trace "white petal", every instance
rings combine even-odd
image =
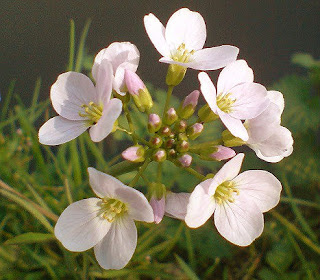
[[[60,75],[55,83],[51,86],[50,96],[53,106],[56,112],[63,117],[72,120],[83,120],[83,117],[79,116],[79,112],[85,113],[83,108],[80,106],[84,104],[88,105],[91,101],[97,104],[99,104],[98,96],[96,92],[95,88],[92,82],[88,77],[81,73],[73,72],[68,72]]]
[[[211,217],[215,210],[216,204],[214,198],[209,194],[209,190],[211,183],[212,179],[207,179],[195,187],[194,191],[190,194],[189,202],[187,208],[187,213],[185,219],[187,225],[192,228],[196,228],[201,226]]]
[[[124,77],[125,73],[125,71],[128,67],[129,69],[129,63],[124,62],[126,63],[122,63],[117,69],[114,75],[113,84],[113,89],[119,94],[123,96],[125,95],[127,90],[125,81]]]
[[[114,124],[114,123],[120,115],[122,110],[122,103],[119,99],[113,98],[104,106],[103,112],[101,117],[97,123],[93,126],[91,127],[89,131],[91,139],[95,142],[99,142],[101,141],[110,134],[113,128]]]
[[[217,86],[217,90],[218,94],[223,93],[228,93],[229,90],[236,85],[243,83],[248,83],[253,82],[254,77],[252,69],[247,65],[246,61],[242,60],[238,60],[236,61],[231,63],[224,68],[221,72],[219,76]]]
[[[74,121],[63,118],[59,116],[57,116],[50,119],[40,127],[39,132],[39,143],[46,145],[59,145],[70,141],[74,139],[83,133],[89,126],[87,122],[83,121]]]
[[[100,206],[101,200],[97,198],[90,198],[75,202],[68,206],[63,212],[59,218],[55,227],[54,232],[58,240],[62,243],[64,247],[71,251],[84,251],[89,249],[94,246],[106,235],[110,228],[111,224],[101,216],[101,208]]]
[[[215,87],[207,73],[203,72],[201,72],[198,74],[198,78],[200,83],[200,90],[209,106],[214,113],[218,112],[217,111],[216,98],[216,91]]]
[[[256,238],[260,236],[263,230],[264,224],[263,215],[261,211],[257,206],[250,198],[241,201],[238,197],[235,197],[235,202],[232,203],[228,202],[217,205],[214,215],[214,222],[217,229],[220,234],[229,241],[237,245],[242,246],[247,246],[251,244]]]
[[[206,39],[206,26],[204,20],[200,14],[196,12],[191,11],[186,8],[182,8],[174,13],[169,19],[166,26],[165,35],[166,40],[171,49],[177,49],[184,42],[186,49],[190,51],[202,49]]]
[[[280,199],[280,195],[282,187],[280,182],[274,175],[269,172],[262,170],[250,170],[242,173],[237,176],[233,181],[236,185],[239,191],[239,198],[244,196],[248,199],[254,201],[261,211],[264,212],[268,211],[277,205]]]
[[[244,83],[234,87],[230,90],[232,98],[236,100],[232,107],[232,111],[228,114],[235,118],[244,120],[247,119],[251,119],[257,116],[263,112],[267,108],[270,103],[270,101],[267,96],[267,91],[264,86],[256,83]]]
[[[166,216],[167,216],[178,219],[184,220],[187,212],[187,206],[189,201],[190,193],[176,193],[168,192],[166,197],[165,212]]]
[[[228,114],[225,113],[219,109],[217,109],[217,112],[220,118],[223,123],[231,133],[233,135],[240,138],[244,141],[247,141],[249,137],[246,129],[241,121],[241,120],[233,118]]]
[[[106,60],[103,60],[100,65],[98,70],[96,84],[96,89],[98,97],[98,100],[104,104],[105,104],[110,100],[112,89],[113,77],[113,73],[112,66],[110,62]]]
[[[284,109],[284,99],[282,93],[278,91],[268,91],[268,97],[272,103],[274,103],[278,107],[280,111],[280,115],[281,115]]]
[[[230,63],[236,60],[239,50],[237,47],[226,45],[217,47],[207,48],[196,51],[192,58],[194,59],[189,63],[188,62],[188,67],[198,70],[203,70],[201,71],[210,70],[215,70],[224,67]]]
[[[170,51],[165,38],[165,29],[161,22],[151,13],[150,14],[145,16],[144,19],[144,25],[147,33],[150,39],[154,46],[162,56],[167,57],[171,56],[170,55]]]
[[[136,227],[133,220],[127,216],[123,216],[123,217],[115,220],[106,236],[94,247],[95,256],[100,266],[105,269],[120,269],[127,265],[133,254],[135,250],[137,243],[137,232]]]
[[[139,191],[125,185],[117,179],[109,175],[99,171],[89,166],[88,170],[89,174],[89,178],[90,184],[93,190],[99,197],[103,197],[114,198],[126,203],[128,209],[128,213],[133,219],[141,221],[149,222],[153,222],[154,219],[153,210],[145,196]]]

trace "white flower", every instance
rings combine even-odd
[[[106,48],[102,50],[96,55],[92,69],[92,74],[95,79],[97,77],[100,64],[105,60],[109,61],[112,65],[114,78],[113,81],[113,88],[119,95],[124,95],[127,90],[124,79],[125,70],[127,69],[133,72],[136,72],[139,63],[140,55],[139,51],[135,45],[129,42],[114,42]]]
[[[48,120],[39,130],[39,142],[46,145],[58,145],[69,141],[77,137],[90,127],[90,136],[93,141],[98,142],[104,139],[112,131],[114,123],[120,115],[122,108],[122,102],[115,98],[111,99],[112,85],[112,69],[109,61],[103,61],[96,74],[96,84],[95,86],[89,78],[83,74],[75,72],[69,72],[61,74],[51,88],[50,96],[54,109],[59,115]]]
[[[168,191],[166,195],[165,210],[165,215],[169,217],[178,219],[183,220],[184,220],[187,212],[187,206],[189,201],[190,195],[190,193],[176,193],[170,192]]]
[[[84,251],[94,247],[94,252],[97,260],[101,267],[105,269],[121,269],[128,263],[132,256],[136,247],[137,241],[137,232],[134,220],[148,222],[153,222],[153,212],[151,207],[144,195],[140,192],[132,188],[125,185],[115,178],[111,176],[98,171],[93,168],[88,168],[90,184],[94,192],[100,198],[92,198],[81,200],[70,205],[65,209],[59,218],[54,230],[55,235],[65,248],[71,251],[78,252]]]
[[[290,131],[286,128],[280,125],[282,113],[284,108],[284,101],[282,93],[277,91],[268,91],[268,96],[271,102],[265,111],[253,119],[247,120],[244,124],[249,134],[249,138],[246,144],[255,151],[257,156],[262,159],[269,162],[278,162],[292,153],[293,149],[293,139]]]
[[[201,91],[204,97],[212,111],[219,116],[221,120],[231,133],[235,136],[240,138],[246,142],[248,139],[248,134],[241,120],[252,119],[258,115],[266,109],[270,102],[267,96],[267,91],[264,86],[253,82],[253,73],[252,69],[248,67],[247,63],[243,60],[237,60],[224,68],[219,75],[217,86],[217,92],[210,78],[207,73],[201,72],[198,76],[201,86]]]
[[[237,245],[242,246],[246,246],[252,243],[255,239],[261,235],[264,226],[263,213],[270,210],[278,204],[282,187],[278,179],[269,172],[261,170],[251,170],[238,174],[245,154],[239,154],[225,164],[212,179],[207,179],[196,186],[190,197],[185,220],[189,227],[196,228],[202,225],[214,214],[214,222],[218,231],[224,238]]]
[[[163,56],[159,61],[162,62],[172,64],[177,64],[187,68],[187,67],[199,70],[214,70],[225,66],[236,59],[239,51],[236,47],[227,45],[209,48],[203,48],[206,38],[206,26],[204,20],[201,15],[186,8],[182,8],[174,13],[170,18],[165,28],[159,20],[151,13],[144,17],[144,22],[147,33],[151,41],[160,54]]]

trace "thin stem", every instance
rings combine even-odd
[[[151,160],[148,158],[139,169],[136,175],[130,183],[129,185],[130,187],[134,187],[135,185],[138,181],[142,173],[144,172]]]
[[[168,88],[166,100],[163,113],[163,118],[169,107],[170,101],[174,86],[168,86]]]
[[[188,168],[184,168],[185,170],[199,179],[202,180],[206,177],[205,176],[201,174],[192,168],[190,167],[186,167]]]
[[[300,205],[309,207],[317,209],[320,209],[320,204],[313,202],[301,199],[294,198],[288,197],[281,197],[281,202],[287,203],[291,203],[293,202]]]
[[[132,139],[133,139],[134,144],[137,144],[137,139],[135,134],[134,133],[135,130],[133,122],[131,117],[130,112],[128,108],[128,104],[126,103],[124,103],[123,107],[125,114],[129,127]]]

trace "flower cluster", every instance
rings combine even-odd
[[[263,213],[276,206],[279,201],[282,187],[278,179],[269,172],[261,170],[250,170],[239,174],[244,155],[235,151],[233,147],[248,145],[262,161],[277,162],[291,154],[293,141],[290,131],[281,125],[281,115],[285,106],[281,92],[267,90],[264,86],[254,81],[253,71],[244,60],[237,60],[239,49],[228,45],[203,49],[206,38],[206,26],[201,14],[182,8],[173,14],[165,27],[152,13],[144,17],[145,29],[152,43],[162,56],[160,61],[169,64],[166,80],[168,90],[165,104],[162,113],[154,112],[152,95],[136,72],[138,67],[140,54],[136,46],[128,42],[115,42],[99,52],[95,58],[92,70],[93,81],[83,74],[74,72],[62,73],[52,87],[50,95],[53,107],[59,115],[48,120],[39,130],[39,142],[46,145],[59,145],[76,138],[88,128],[92,141],[99,142],[118,129],[132,138],[133,144],[122,152],[122,158],[138,172],[128,187],[116,178],[92,168],[88,168],[90,185],[98,198],[88,198],[69,205],[61,215],[55,227],[55,235],[68,250],[79,252],[93,247],[97,261],[104,269],[121,269],[130,261],[137,243],[137,231],[133,220],[159,224],[165,215],[185,221],[186,225],[192,228],[200,227],[213,215],[216,228],[223,237],[238,246],[248,246],[263,232]],[[191,193],[171,193],[161,180],[162,163],[169,160],[180,168],[195,175],[201,181]],[[216,88],[207,72],[199,72],[198,77],[200,86],[185,97],[177,108],[170,106],[170,98],[174,88],[184,79],[187,68],[203,71],[223,69],[219,75]],[[205,161],[219,161],[228,160],[216,174],[202,175],[191,167],[195,156]],[[147,119],[147,137],[137,134],[128,106],[135,106]],[[212,141],[201,143],[201,135],[211,123],[220,119],[226,128],[219,137],[212,135]],[[143,174],[151,161],[158,163],[158,174],[151,183]],[[144,179],[148,189],[148,200],[144,194],[134,188],[140,177]],[[124,127],[117,122],[123,110],[129,127]],[[207,104],[197,110],[199,95],[202,94]]]

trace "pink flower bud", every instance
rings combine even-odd
[[[224,146],[219,145],[215,148],[219,149],[217,151],[209,155],[209,157],[218,161],[229,159],[235,156],[236,154],[234,150],[228,147],[224,147]]]
[[[187,133],[188,131],[188,137],[192,140],[196,139],[202,132],[204,127],[203,124],[199,123],[195,123],[195,124],[188,128]]]
[[[144,148],[140,145],[137,145],[130,147],[123,151],[122,153],[122,157],[127,160],[133,162],[142,162],[146,159],[145,158],[144,156],[145,152]]]
[[[181,164],[182,167],[189,167],[191,165],[192,161],[192,156],[189,155],[189,154],[185,154],[180,157],[178,159]]]
[[[139,95],[139,91],[142,90],[143,90],[147,87],[145,85],[138,75],[134,72],[128,69],[125,69],[124,77],[126,84],[128,90],[131,95]]]
[[[162,162],[166,160],[167,155],[165,150],[163,149],[158,149],[153,155],[153,160],[157,162]]]
[[[177,122],[178,116],[174,108],[171,108],[165,113],[164,118],[164,122],[168,125],[172,125],[176,120]]]
[[[162,123],[160,118],[159,115],[152,113],[154,114],[150,114],[148,120],[148,129],[150,133],[152,133],[157,132],[160,128]]]
[[[154,197],[151,198],[150,203],[151,206],[153,210],[154,214],[154,222],[157,224],[159,224],[163,218],[165,211],[165,198],[164,196],[159,200],[158,200]]]
[[[195,90],[189,94],[184,100],[182,106],[182,108],[184,108],[188,106],[188,105],[192,105],[193,110],[197,105],[198,101],[198,100],[200,93],[198,90]]]

